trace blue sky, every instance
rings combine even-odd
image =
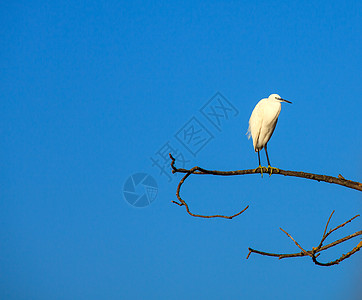
[[[210,1],[206,2],[102,1],[45,3],[41,1],[13,1],[1,5],[0,31],[2,44],[0,55],[1,72],[0,95],[1,157],[0,222],[0,299],[306,299],[356,299],[360,292],[362,259],[359,253],[338,266],[327,268],[317,267],[307,258],[280,260],[255,255],[246,261],[247,247],[276,252],[298,252],[297,248],[278,228],[283,227],[308,249],[318,244],[330,212],[337,210],[330,224],[335,226],[361,212],[361,196],[359,192],[328,184],[287,177],[250,175],[243,177],[191,177],[185,184],[182,195],[194,212],[232,214],[250,204],[244,214],[233,220],[192,218],[181,208],[172,203],[180,176],[166,177],[151,161],[168,141],[188,158],[187,167],[198,165],[208,169],[231,170],[257,167],[257,156],[245,134],[252,109],[260,99],[275,92],[294,103],[283,105],[277,128],[268,146],[272,165],[285,169],[327,174],[361,181],[361,54],[361,3],[357,1]],[[146,208],[136,208],[125,201],[123,191],[126,180],[134,173],[146,173],[154,178],[158,187],[158,197]],[[193,117],[203,124],[214,138],[193,156],[176,138],[175,134]],[[224,119],[220,132],[199,111],[218,91],[238,110],[228,120]],[[330,260],[353,248],[358,239],[323,255],[325,260]],[[357,220],[336,234],[336,239],[361,229],[361,221]]]

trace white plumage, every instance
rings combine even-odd
[[[252,137],[254,149],[258,154],[259,161],[259,165],[261,168],[260,160],[260,156],[259,151],[264,148],[265,150],[268,162],[268,166],[270,167],[269,157],[267,151],[267,144],[271,137],[273,133],[276,126],[281,109],[281,102],[291,103],[292,102],[283,99],[277,94],[272,94],[267,98],[263,99],[258,102],[253,111],[249,120],[248,137]]]

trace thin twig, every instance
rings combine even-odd
[[[291,235],[281,228],[279,229],[284,232],[289,238],[293,240],[293,241],[296,245],[296,246],[302,250],[302,252],[306,254],[307,255],[311,256],[307,251],[302,248],[299,244]]]
[[[217,214],[219,215],[204,215],[196,214],[191,212],[187,203],[181,198],[180,194],[181,186],[190,175],[193,174],[198,171],[200,172],[204,172],[207,170],[203,170],[203,169],[196,166],[195,166],[187,172],[183,178],[180,181],[177,187],[176,194],[176,196],[179,201],[179,202],[175,201],[171,201],[174,203],[180,206],[185,206],[186,210],[188,214],[194,217],[207,218],[219,218],[232,219],[237,216],[238,216],[248,209],[249,205],[247,205],[244,209],[239,212],[235,214],[230,216],[223,215]],[[177,170],[174,165],[175,159],[171,156],[173,155],[169,154],[172,161],[171,166],[173,170]]]
[[[330,230],[326,234],[332,215],[334,214],[334,210],[330,216],[327,222],[321,241],[317,247],[313,247],[311,250],[307,251],[301,247],[299,243],[289,234],[284,230],[280,228],[289,238],[291,238],[301,251],[302,252],[296,253],[284,254],[272,253],[256,250],[252,248],[248,248],[249,252],[246,259],[248,259],[252,252],[260,255],[276,257],[280,259],[286,258],[299,257],[310,256],[315,264],[321,266],[330,266],[338,264],[342,261],[348,258],[357,252],[362,248],[362,241],[357,244],[352,250],[335,260],[325,263],[318,261],[317,258],[321,252],[340,244],[357,236],[362,235],[362,230],[335,241],[325,246],[321,246],[327,237],[329,235],[338,229],[344,226],[359,216],[357,215],[345,222]]]
[[[323,233],[323,235],[320,243],[317,248],[323,247],[322,246],[322,245],[326,237],[326,233],[328,228],[329,223],[335,211],[336,210],[333,210],[326,224],[325,229]]]

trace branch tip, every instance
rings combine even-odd
[[[344,254],[339,258],[333,261],[325,263],[319,262],[316,258],[320,256],[321,252],[340,244],[357,236],[362,235],[362,231],[358,231],[345,237],[335,241],[325,246],[323,244],[327,237],[337,230],[341,228],[359,216],[357,215],[327,232],[330,221],[335,211],[333,210],[327,222],[320,242],[318,246],[306,251],[291,235],[281,228],[279,229],[282,231],[290,238],[301,251],[297,253],[285,254],[270,253],[248,248],[249,252],[246,259],[250,258],[251,253],[256,253],[262,255],[276,257],[280,259],[285,258],[310,256],[315,264],[321,266],[327,266],[336,265],[348,258],[357,252],[362,248],[362,241],[348,253]],[[239,212],[231,216],[219,215],[205,215],[195,214],[191,212],[187,203],[181,198],[180,194],[181,186],[191,174],[202,175],[208,175],[229,176],[253,174],[258,173],[262,173],[264,167],[255,169],[250,169],[231,171],[225,171],[209,170],[196,166],[190,169],[177,168],[175,165],[175,159],[170,152],[169,155],[171,162],[172,173],[183,173],[185,174],[177,186],[176,196],[179,201],[171,201],[180,206],[184,206],[188,214],[194,217],[209,218],[219,218],[232,219],[246,211],[249,207],[249,205]],[[336,177],[303,172],[299,171],[292,171],[277,169],[279,170],[273,174],[296,177],[325,182],[342,186],[360,191],[362,191],[362,183],[349,180],[347,180],[340,174]]]
[[[357,252],[362,248],[362,240],[352,250],[335,260],[325,263],[321,262],[317,260],[321,253],[326,250],[342,243],[357,236],[362,235],[362,230],[354,233],[331,243],[325,246],[322,246],[323,242],[326,238],[330,234],[353,220],[360,215],[357,215],[343,223],[332,229],[327,233],[326,232],[329,223],[334,212],[333,210],[327,222],[321,241],[317,247],[312,247],[312,250],[307,251],[300,246],[294,239],[291,235],[281,228],[280,229],[290,238],[291,238],[298,247],[303,251],[298,253],[284,254],[280,254],[264,252],[250,248],[248,256],[252,253],[256,253],[261,255],[277,257],[280,259],[284,258],[299,257],[310,256],[315,264],[321,266],[329,266],[336,265],[348,258]]]

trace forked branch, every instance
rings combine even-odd
[[[349,252],[330,262],[321,262],[317,259],[321,253],[321,252],[338,245],[362,234],[362,231],[358,231],[343,238],[337,240],[324,246],[323,244],[329,235],[341,228],[359,216],[357,215],[345,222],[327,232],[330,221],[334,212],[333,210],[328,220],[320,242],[317,247],[314,247],[310,250],[305,250],[291,235],[281,228],[280,228],[295,244],[302,252],[281,254],[266,252],[250,248],[247,258],[253,253],[274,257],[281,259],[285,258],[309,256],[316,265],[323,266],[330,266],[338,264],[357,252],[362,248],[362,240]],[[190,169],[176,168],[175,163],[175,159],[170,153],[172,173],[185,173],[185,174],[177,186],[176,195],[179,202],[173,200],[172,202],[180,206],[185,206],[187,213],[194,217],[209,218],[222,218],[231,219],[241,214],[248,209],[249,205],[239,212],[231,216],[221,215],[203,215],[192,213],[186,201],[181,198],[180,193],[181,187],[185,181],[191,174],[202,175],[207,175],[228,176],[254,174],[267,173],[271,175],[272,170],[264,167],[253,169],[230,171],[225,171],[209,170],[196,166]],[[273,174],[288,176],[292,176],[335,184],[360,191],[362,191],[362,183],[349,180],[347,180],[340,174],[336,177],[296,171],[292,171],[277,169],[273,169]]]
[[[205,170],[196,166],[191,169],[187,170],[186,174],[180,181],[177,187],[176,194],[177,198],[179,202],[175,201],[171,201],[174,203],[180,206],[185,206],[186,210],[188,214],[194,217],[209,218],[222,218],[231,219],[243,213],[250,206],[246,206],[243,210],[235,214],[230,216],[222,215],[204,215],[196,214],[191,212],[187,203],[181,198],[180,193],[181,186],[188,177],[196,172],[207,172],[207,170]],[[173,158],[171,154],[169,154],[171,159],[172,159],[171,166],[173,170],[171,172],[176,173],[178,169],[174,166],[175,159]]]
[[[360,250],[362,247],[362,240],[351,250],[347,253],[342,255],[338,258],[332,261],[328,262],[320,262],[317,258],[322,252],[328,249],[336,246],[344,242],[360,235],[362,235],[362,231],[358,231],[354,233],[343,238],[337,240],[324,246],[323,245],[327,237],[335,231],[343,227],[350,222],[360,216],[357,215],[347,221],[332,229],[327,232],[328,226],[334,211],[333,211],[330,216],[328,220],[323,234],[320,242],[317,247],[314,247],[310,250],[306,251],[291,235],[281,228],[280,228],[296,245],[301,251],[297,253],[285,254],[272,253],[256,250],[248,247],[249,252],[246,258],[248,259],[252,252],[254,253],[266,256],[276,257],[280,259],[286,258],[299,257],[310,256],[312,260],[316,265],[323,266],[330,266],[338,264]]]
[[[242,210],[235,214],[230,216],[220,215],[202,215],[196,214],[191,212],[188,205],[185,200],[182,199],[180,195],[181,186],[185,181],[191,174],[200,175],[234,176],[237,175],[258,174],[263,173],[275,174],[280,175],[298,177],[312,180],[321,181],[329,183],[341,185],[342,186],[360,191],[362,191],[362,183],[349,180],[346,180],[341,174],[337,177],[330,176],[326,175],[322,175],[297,171],[291,171],[279,169],[275,170],[269,170],[265,167],[254,169],[250,169],[230,171],[207,170],[200,167],[196,166],[190,169],[177,168],[175,165],[175,158],[170,154],[172,173],[186,173],[180,181],[177,188],[176,195],[179,202],[173,200],[172,202],[180,206],[185,206],[187,213],[194,217],[211,218],[215,218],[217,217],[222,218],[231,219],[239,215],[245,211],[249,206],[247,206]]]

